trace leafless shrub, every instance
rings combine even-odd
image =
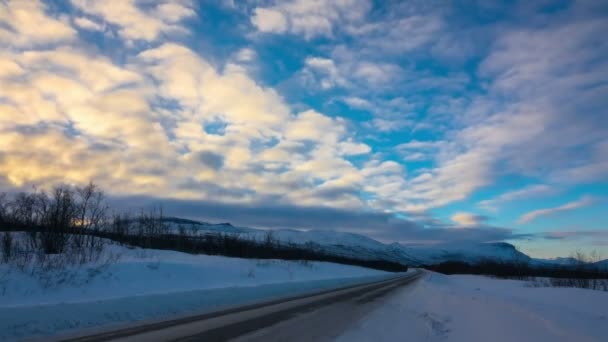
[[[114,214],[110,226],[110,233],[116,236],[127,236],[132,234],[132,224],[133,220],[129,215],[125,213],[126,214]],[[121,239],[120,242],[122,244],[125,242]]]
[[[156,206],[147,211],[142,209],[137,219],[137,227],[136,229],[138,238],[145,241],[145,248],[152,248],[152,240],[156,237],[168,234],[169,230],[166,223],[162,206]]]
[[[83,187],[75,187],[64,185],[57,186],[48,194],[44,191],[35,190],[31,193],[18,193],[12,201],[8,201],[6,196],[0,196],[0,209],[1,221],[5,229],[25,231],[23,242],[23,249],[15,253],[15,247],[8,249],[11,234],[5,233],[3,237],[3,254],[6,260],[19,256],[12,262],[20,268],[28,268],[27,264],[36,264],[36,267],[29,267],[37,272],[43,272],[53,269],[64,269],[68,265],[81,264],[96,260],[102,252],[105,240],[97,234],[107,223],[107,214],[108,208],[103,194],[93,182]],[[30,260],[26,264],[23,259]]]
[[[1,243],[2,247],[2,260],[4,263],[8,263],[11,259],[13,255],[13,238],[10,232],[4,232],[2,235],[2,239]]]

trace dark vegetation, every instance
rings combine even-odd
[[[608,291],[608,270],[593,267],[591,262],[599,258],[592,256],[588,256],[578,251],[574,256],[578,262],[572,265],[534,265],[527,262],[499,262],[491,260],[485,260],[474,264],[465,262],[455,261],[446,262],[434,265],[425,266],[424,268],[437,272],[445,274],[462,274],[485,275],[509,279],[514,279],[531,281],[533,286],[573,287]]]
[[[395,272],[407,271],[407,266],[393,261],[360,259],[336,255],[325,252],[313,244],[299,245],[277,241],[269,231],[261,241],[234,233],[211,233],[198,230],[192,221],[165,217],[161,207],[129,214],[111,214],[103,193],[95,184],[91,183],[84,187],[59,186],[49,193],[36,190],[30,193],[20,193],[10,198],[6,194],[0,195],[0,246],[2,251],[0,262],[14,261],[24,265],[34,263],[57,267],[75,263],[84,263],[99,258],[107,241],[111,240],[127,246],[181,251],[196,254],[206,254],[245,258],[323,261],[360,266]],[[24,232],[25,240],[17,242],[10,231]]]

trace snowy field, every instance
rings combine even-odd
[[[34,275],[0,264],[0,341],[15,340],[34,335],[42,336],[111,324],[113,325],[140,320],[155,319],[202,312],[225,307],[359,283],[393,276],[393,274],[359,267],[320,262],[295,262],[275,260],[259,260],[188,254],[171,251],[133,249],[112,245],[105,252],[100,262],[84,265],[60,272],[54,271]]]
[[[471,341],[552,341],[608,341],[608,292],[571,288],[533,288],[523,281],[502,280],[479,276],[456,275],[446,276],[430,272],[424,279],[388,298],[387,302],[337,340],[342,342],[359,341]]]

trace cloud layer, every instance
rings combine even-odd
[[[420,1],[378,3],[366,0],[264,1],[259,2],[129,1],[110,2],[72,0],[61,6],[41,1],[4,1],[0,6],[0,186],[7,191],[95,180],[113,196],[162,199],[194,209],[196,202],[207,210],[261,208],[259,220],[252,212],[247,218],[257,225],[311,227],[323,224],[313,217],[341,217],[328,226],[365,231],[382,239],[495,241],[528,234],[491,226],[493,218],[471,213],[482,209],[505,222],[503,207],[517,212],[509,222],[533,224],[558,211],[575,211],[594,203],[583,195],[602,196],[608,172],[608,133],[607,112],[608,46],[603,36],[608,29],[608,6],[592,1],[567,1],[553,9],[535,1],[471,3],[464,2]],[[552,207],[541,202],[551,196],[563,196],[563,206]],[[300,208],[309,224],[289,220]],[[535,198],[534,208],[520,208],[518,203]],[[274,207],[281,223],[263,215]],[[489,17],[477,18],[469,13],[483,13]],[[357,212],[366,218],[357,224]]]
[[[588,206],[594,203],[594,199],[590,197],[584,197],[579,200],[567,203],[556,207],[540,209],[529,212],[521,216],[518,221],[520,223],[528,223],[540,217],[552,215],[561,212],[571,211],[583,207]]]

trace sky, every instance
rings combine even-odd
[[[327,229],[360,233],[385,242],[425,244],[508,241],[530,255],[541,257],[567,256],[577,250],[596,250],[608,258],[608,39],[608,2],[593,0],[567,1],[434,0],[410,1],[337,0],[241,1],[65,0],[61,1],[0,0],[0,190],[10,193],[65,184],[98,183],[119,208],[161,203],[171,215],[266,228]]]

